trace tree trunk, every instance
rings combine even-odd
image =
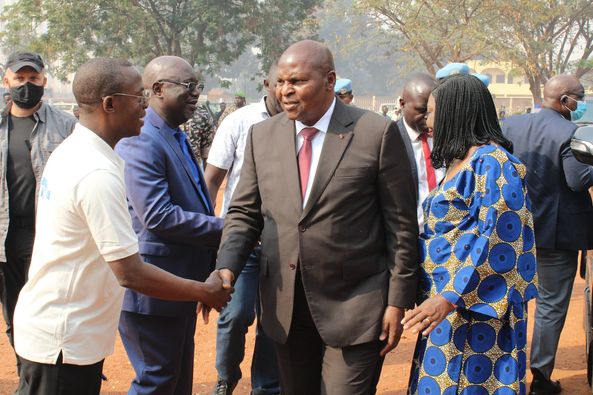
[[[530,91],[531,91],[534,104],[534,107],[539,108],[541,108],[542,100],[541,78],[537,76],[528,76],[529,82]]]

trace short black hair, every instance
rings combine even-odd
[[[448,167],[454,159],[464,159],[470,147],[487,144],[491,142],[501,146],[508,151],[512,153],[512,143],[503,136],[492,97],[486,86],[477,78],[471,75],[463,75],[457,74],[446,78],[441,81],[432,93],[435,100],[434,135],[434,144],[431,156],[432,163],[435,168]]]
[[[125,75],[121,71],[122,68],[134,67],[131,63],[123,59],[101,58],[94,58],[83,64],[77,71],[73,81],[72,88],[78,106],[82,108],[86,106],[93,106],[101,102],[102,98],[121,91],[126,83],[129,82]]]

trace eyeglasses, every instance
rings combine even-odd
[[[157,81],[160,82],[166,82],[174,84],[179,85],[185,86],[188,91],[191,92],[196,92],[200,93],[202,92],[204,88],[204,84],[202,83],[190,82],[181,82],[170,80],[165,79]]]
[[[144,90],[142,95],[136,95],[124,93],[114,93],[110,95],[113,96],[118,96],[131,97],[140,99],[140,102],[142,106],[147,106],[150,96],[150,91],[146,90]]]

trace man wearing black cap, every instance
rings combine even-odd
[[[42,172],[50,154],[72,131],[77,121],[74,117],[41,101],[47,80],[42,59],[37,53],[19,51],[11,54],[7,59],[3,85],[9,91],[12,101],[0,116],[0,147],[3,157],[0,163],[0,269],[0,295],[9,341],[13,346],[13,313],[21,289],[26,282],[33,246],[36,199]]]

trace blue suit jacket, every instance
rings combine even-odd
[[[191,172],[178,143],[174,136],[175,130],[169,127],[150,107],[144,119],[144,125],[139,136],[124,139],[117,144],[116,150],[125,161],[125,178],[128,203],[134,229],[138,235],[140,252],[144,260],[178,276],[203,281],[213,269],[215,253],[219,245],[223,222],[207,209],[198,191],[198,185],[192,177]],[[124,297],[123,310],[137,313],[172,316],[187,314],[195,314],[195,302],[173,302],[152,298],[128,289]],[[200,171],[200,181],[205,197],[209,199],[204,180]],[[208,201],[209,207],[213,207],[212,203]]]
[[[577,161],[570,150],[570,140],[577,126],[552,109],[544,108],[538,113],[509,117],[503,124],[503,134],[513,142],[513,153],[526,165],[528,193],[531,199],[535,225],[536,247],[573,250],[593,248],[593,209],[591,199],[587,189],[593,185],[593,168]]]

